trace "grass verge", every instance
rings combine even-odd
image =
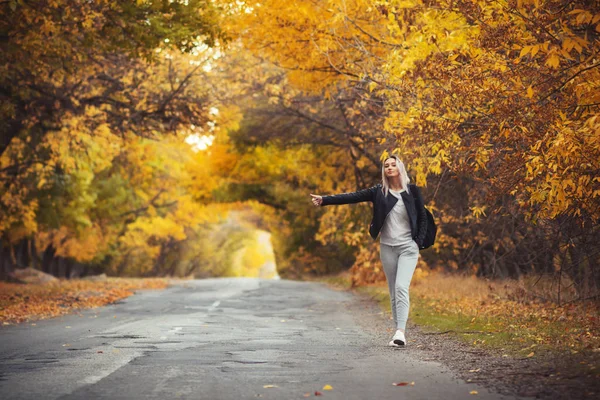
[[[516,281],[493,282],[478,278],[440,274],[424,274],[411,283],[411,308],[408,318],[425,332],[451,335],[474,346],[496,351],[508,357],[537,357],[576,356],[584,369],[600,372],[600,327],[598,319],[599,305],[591,303],[572,303],[560,306],[551,302],[544,302],[518,294],[523,292]],[[378,285],[361,286],[352,290],[369,296],[379,303],[382,309],[389,313],[390,307],[387,285],[383,283]],[[340,289],[351,289],[350,276],[342,275],[321,279],[326,283]]]

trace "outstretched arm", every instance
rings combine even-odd
[[[369,201],[373,201],[375,197],[377,186],[373,186],[373,187],[366,189],[354,192],[325,196],[319,196],[311,194],[312,199],[313,203],[317,206],[349,204]]]

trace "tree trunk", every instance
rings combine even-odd
[[[33,268],[38,269],[40,268],[40,260],[37,252],[37,248],[36,243],[34,238],[32,238],[29,242],[28,250],[28,254],[31,265]]]
[[[42,257],[42,264],[41,262],[42,271],[49,274],[52,274],[52,266],[54,259],[55,254],[55,250],[53,246],[49,245],[45,250]]]

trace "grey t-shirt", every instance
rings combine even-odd
[[[398,199],[396,204],[385,219],[381,234],[380,243],[392,246],[396,246],[402,244],[407,243],[413,240],[409,218],[404,202],[400,194],[405,190],[397,191],[390,190],[390,193]]]

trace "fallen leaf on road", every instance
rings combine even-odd
[[[306,393],[302,396],[304,397],[307,398],[305,397],[310,397],[311,395],[311,393]]]
[[[98,351],[96,352],[98,353],[102,353],[104,352],[100,350]]]
[[[333,387],[327,384],[327,386],[326,384],[323,388],[323,390],[333,390]]]
[[[533,352],[529,353],[527,356],[528,358],[533,357],[535,353]]]
[[[407,382],[397,382],[399,383],[394,382],[393,385],[396,386],[406,386],[410,384]]]
[[[317,391],[314,392],[315,396],[320,396],[323,394],[321,392]]]
[[[263,388],[276,388],[279,386],[270,384],[268,385],[264,385]]]
[[[474,390],[470,392],[471,395],[475,395],[479,393],[475,390]]]

